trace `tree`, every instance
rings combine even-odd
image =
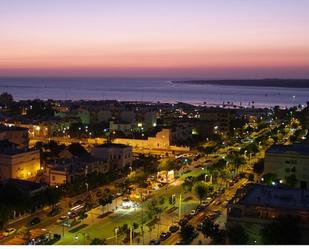
[[[231,227],[227,230],[227,235],[229,240],[229,244],[234,245],[245,245],[248,243],[249,237],[248,235],[242,226],[238,225]]]
[[[52,208],[57,204],[60,199],[60,194],[59,190],[55,188],[50,187],[48,188],[44,191],[44,195],[46,199],[46,203],[52,207]]]
[[[7,224],[9,220],[10,212],[10,210],[8,206],[7,206],[3,203],[1,203],[0,208],[0,228],[3,229]]]
[[[129,182],[127,183],[136,184],[143,185],[145,182],[147,178],[146,173],[145,175],[144,171],[139,169],[139,170],[134,171],[129,174],[126,179]]]
[[[286,184],[292,187],[295,187],[297,183],[297,179],[295,174],[290,174],[292,175],[286,176]]]
[[[273,184],[271,183],[277,180],[276,175],[277,174],[267,173],[269,174],[265,174],[263,177],[264,179],[264,183],[268,185],[269,185]]]
[[[194,229],[195,230],[193,226],[192,225],[188,223],[188,224],[185,225],[181,227],[180,233],[184,241],[190,241],[194,233]]]
[[[299,222],[297,219],[290,217],[279,217],[269,224],[264,226],[264,227],[261,231],[263,244],[268,245],[296,245],[300,244],[300,237]]]
[[[201,230],[204,236],[206,237],[210,237],[212,240],[214,244],[224,244],[225,242],[225,231],[220,229],[218,224],[214,224],[210,219],[206,219],[202,222],[201,229]]]
[[[264,170],[264,159],[260,159],[259,161],[254,164],[253,169],[254,173],[258,174],[262,174]]]
[[[108,245],[106,243],[106,239],[103,239],[95,238],[91,241],[90,245]]]
[[[194,186],[194,192],[197,197],[200,201],[200,203],[206,198],[209,191],[209,189],[207,185],[205,184],[206,183],[201,181],[201,182],[196,183]]]

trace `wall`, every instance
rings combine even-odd
[[[11,155],[0,154],[0,168],[1,178],[15,178],[19,179],[28,180],[36,176],[37,172],[39,171],[41,166],[40,163],[40,154],[39,150],[34,150],[36,151],[32,151]]]

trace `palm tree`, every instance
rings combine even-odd
[[[209,189],[207,185],[203,182],[197,182],[199,183],[195,184],[194,189],[195,194],[200,201],[200,203],[206,198],[209,191]]]
[[[106,239],[103,239],[95,238],[91,241],[90,245],[108,245],[106,243]]]

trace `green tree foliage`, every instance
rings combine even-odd
[[[234,245],[245,245],[248,243],[249,237],[248,235],[242,226],[238,225],[232,227],[227,230],[227,235],[229,240],[229,244]]]
[[[151,201],[147,203],[146,210],[146,217],[147,215],[149,219],[157,218],[163,211],[163,209],[162,207],[157,199],[152,199]]]
[[[268,185],[270,185],[277,180],[277,176],[275,174],[269,173],[264,175],[263,176],[264,180],[263,182]]]
[[[253,171],[258,174],[262,174],[264,170],[264,159],[261,159],[253,165]]]
[[[300,235],[299,224],[298,220],[290,217],[286,217],[284,218],[279,218],[274,220],[271,224],[265,225],[265,226],[261,231],[263,244],[268,245],[296,245],[300,244]]]
[[[206,199],[207,196],[209,192],[209,189],[205,182],[202,181],[197,183],[194,186],[194,192],[197,197],[200,200],[200,204],[204,199]]]
[[[130,184],[135,184],[144,185],[147,179],[147,176],[143,170],[139,169],[134,171],[133,171],[127,176],[126,181]]]
[[[106,240],[104,239],[95,238],[91,241],[90,245],[106,245]]]
[[[189,223],[181,227],[180,233],[183,240],[186,241],[190,241],[194,233],[194,229],[195,230],[193,226]]]
[[[201,230],[204,236],[206,237],[210,237],[212,240],[214,244],[224,244],[225,242],[225,231],[220,229],[218,224],[214,224],[210,219],[206,219],[202,222],[201,229]]]
[[[286,184],[292,187],[295,187],[297,183],[297,178],[295,174],[290,174],[292,175],[286,176]]]

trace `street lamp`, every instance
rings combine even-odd
[[[89,234],[85,232],[81,232],[76,234],[75,234],[74,238],[75,240],[79,240],[79,235],[78,237],[79,234],[83,235],[83,244],[86,245],[86,235],[88,239],[89,238]]]
[[[116,246],[117,244],[118,246],[118,237],[119,227],[116,227],[114,231],[115,233]]]

